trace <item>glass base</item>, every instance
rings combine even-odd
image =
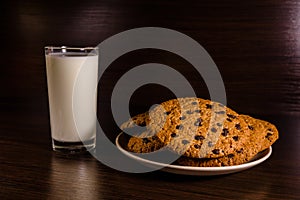
[[[96,142],[95,138],[90,140],[82,142],[68,142],[60,141],[53,139],[52,140],[52,146],[54,151],[56,151],[64,153],[83,153],[91,150],[95,148],[96,144]]]

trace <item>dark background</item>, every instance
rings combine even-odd
[[[47,109],[47,91],[43,47],[47,45],[95,46],[109,37],[122,31],[138,27],[151,26],[169,28],[186,34],[201,44],[209,53],[219,68],[225,84],[227,95],[228,105],[239,112],[258,115],[265,114],[299,113],[299,95],[300,79],[299,68],[300,50],[299,3],[292,1],[267,0],[254,3],[250,1],[157,1],[114,1],[16,1],[2,2],[1,21],[2,25],[1,32],[2,47],[1,54],[1,111],[20,110],[28,110],[28,112],[45,113]],[[101,84],[100,98],[109,98],[112,86],[121,75],[135,65],[155,61],[166,64],[180,71],[186,70],[185,74],[195,89],[199,97],[209,98],[205,84],[200,81],[201,77],[192,72],[192,66],[177,56],[173,54],[156,50],[150,51],[145,50],[127,54],[121,57],[113,63],[104,75]],[[132,100],[133,104],[138,101],[146,105],[141,111],[147,109],[148,101],[157,102],[170,98],[171,94],[161,87],[148,86],[148,90],[138,90]]]
[[[0,85],[0,145],[2,149],[0,155],[0,196],[22,198],[25,193],[33,198],[50,197],[59,198],[84,197],[87,193],[79,189],[86,187],[91,198],[122,199],[128,198],[139,199],[149,198],[162,199],[191,197],[215,199],[241,199],[248,197],[252,199],[297,199],[299,195],[299,161],[300,67],[300,2],[296,0],[216,0],[154,1],[142,0],[122,1],[111,0],[59,1],[14,0],[0,2],[1,40]],[[197,41],[208,51],[218,67],[226,88],[228,106],[240,113],[248,114],[275,123],[280,133],[280,138],[273,147],[273,153],[270,159],[254,169],[229,176],[202,178],[179,177],[158,172],[142,175],[135,175],[118,172],[103,165],[92,158],[66,158],[58,156],[51,150],[50,129],[44,51],[45,45],[88,46],[95,46],[113,35],[129,29],[148,26],[169,28],[185,34]],[[110,109],[110,99],[112,90],[117,80],[132,67],[145,63],[155,62],[169,65],[183,74],[190,82],[199,97],[209,98],[206,86],[199,74],[195,73],[192,66],[177,55],[167,52],[153,49],[134,51],[122,56],[113,62],[101,79],[99,87],[98,116],[105,131],[112,140],[120,131],[112,117]],[[167,88],[155,85],[147,85],[140,88],[131,96],[130,110],[132,115],[145,111],[154,103],[159,103],[175,96]],[[83,180],[77,181],[79,174]]]

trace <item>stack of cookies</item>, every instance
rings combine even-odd
[[[163,148],[171,151],[177,154],[179,158],[176,162],[176,164],[188,166],[209,167],[238,165],[249,161],[255,157],[258,153],[270,147],[278,138],[278,132],[275,126],[268,122],[237,113],[231,109],[219,103],[199,98],[179,98],[164,102],[145,113],[137,115],[122,125],[121,129],[132,135],[127,145],[127,150],[136,153],[148,153],[157,151]]]

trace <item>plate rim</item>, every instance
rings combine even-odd
[[[213,167],[203,167],[185,166],[170,164],[169,164],[153,161],[143,158],[137,156],[133,153],[126,150],[120,145],[119,140],[120,136],[125,133],[122,132],[120,133],[119,133],[115,140],[116,145],[119,150],[128,157],[129,157],[139,162],[141,162],[145,164],[148,164],[161,167],[161,168],[157,170],[164,170],[165,168],[177,170],[182,170],[194,172],[224,172],[228,171],[228,173],[233,173],[231,172],[245,170],[249,168],[257,165],[263,162],[269,158],[271,156],[272,152],[272,148],[271,146],[263,151],[267,151],[264,155],[252,161],[238,165],[229,166]]]

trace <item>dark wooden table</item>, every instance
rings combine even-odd
[[[236,0],[224,1],[137,1],[39,1],[1,1],[1,19],[0,108],[0,199],[185,199],[299,199],[300,195],[300,32],[300,1],[263,0],[241,1]],[[104,165],[89,155],[65,156],[52,151],[51,144],[45,66],[43,47],[49,45],[95,46],[109,37],[122,31],[143,26],[163,27],[179,31],[191,37],[202,45],[209,53],[219,68],[226,88],[228,105],[238,112],[248,114],[270,121],[276,125],[280,133],[280,138],[273,146],[273,153],[267,161],[249,170],[229,175],[206,177],[177,175],[158,171],[141,174],[120,172]],[[209,98],[207,90],[200,75],[196,74],[185,60],[171,53],[152,49],[132,52],[122,56],[114,62],[103,75],[99,84],[98,118],[109,138],[113,140],[120,131],[112,116],[110,108],[110,98],[115,83],[124,73],[135,66],[150,62],[162,63],[171,66],[186,76],[199,97]],[[131,97],[130,110],[132,115],[147,110],[151,105],[175,97],[168,89],[155,85],[148,85],[140,88]]]

